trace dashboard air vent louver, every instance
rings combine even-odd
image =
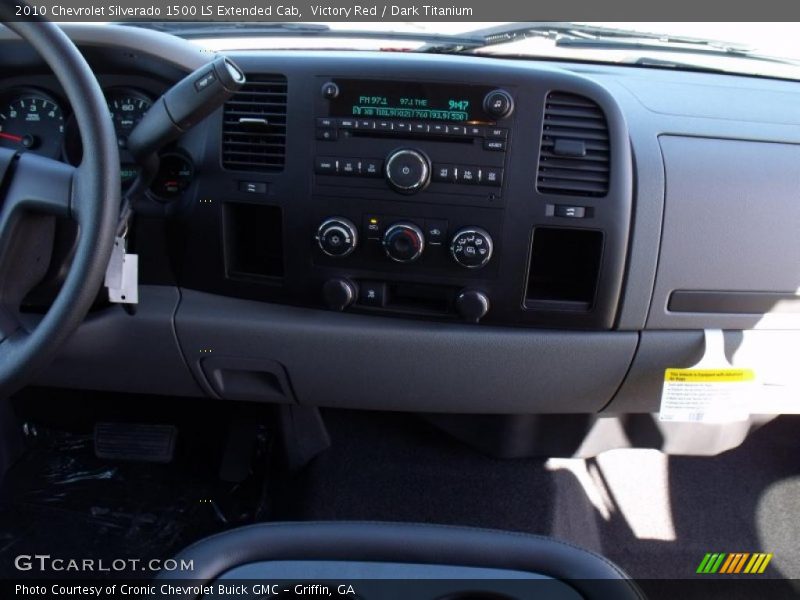
[[[225,104],[223,125],[222,160],[224,168],[240,171],[274,172],[283,170],[285,157],[286,133],[287,83],[286,76],[270,74],[248,74],[246,84]]]
[[[596,103],[582,96],[560,92],[550,92],[547,97],[545,105],[537,186],[538,190],[544,193],[583,196],[604,196],[608,193],[609,175],[609,139],[607,123],[603,112]]]

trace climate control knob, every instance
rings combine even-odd
[[[483,267],[488,263],[492,256],[493,250],[493,244],[492,239],[489,233],[483,229],[476,227],[468,227],[460,230],[453,236],[450,247],[450,251],[451,255],[456,262],[463,267],[471,269],[477,269]]]
[[[383,237],[383,247],[388,257],[397,262],[404,263],[412,262],[418,259],[424,250],[425,244],[425,239],[422,230],[414,224],[409,222],[399,222],[388,227]]]
[[[332,217],[324,221],[319,227],[316,236],[316,240],[321,250],[329,256],[340,258],[347,256],[355,250],[358,241],[356,227],[350,220],[339,217]]]
[[[416,150],[410,149],[399,149],[390,154],[386,161],[386,178],[389,184],[397,191],[408,194],[417,192],[425,188],[430,181],[430,162],[424,154]]]

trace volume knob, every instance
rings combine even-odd
[[[409,194],[422,190],[430,181],[430,163],[427,157],[419,151],[411,149],[403,149],[393,152],[386,160],[386,177],[389,184],[397,191]]]

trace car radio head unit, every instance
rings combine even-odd
[[[492,123],[500,116],[489,103],[495,88],[489,86],[462,84],[446,84],[404,81],[389,81],[362,79],[336,79],[332,82],[335,87],[335,97],[330,98],[330,116],[337,117],[404,119],[461,123]]]

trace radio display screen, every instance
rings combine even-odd
[[[493,118],[486,114],[483,108],[483,98],[494,88],[486,86],[455,84],[438,84],[419,82],[393,82],[359,79],[336,79],[335,82],[339,88],[339,95],[330,102],[330,117],[376,118],[455,122],[493,122]]]

